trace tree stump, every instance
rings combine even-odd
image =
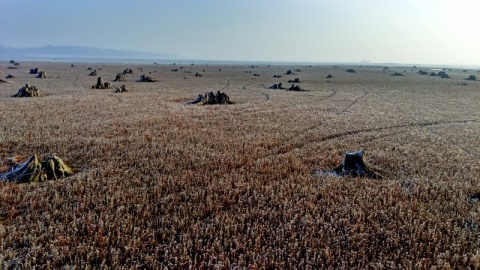
[[[38,72],[38,68],[33,68],[35,69],[30,69],[29,74],[37,74]]]
[[[40,71],[38,75],[37,74],[36,78],[47,78],[46,72],[44,71]]]
[[[6,77],[8,79],[12,79],[16,77],[10,74],[9,73]]]
[[[279,84],[274,84],[266,88],[269,89],[286,89],[284,88],[283,88],[282,83],[277,83]]]
[[[124,75],[125,74],[120,73],[119,72],[116,76],[114,81],[117,81],[126,82],[127,80]]]
[[[327,74],[329,75],[325,78],[332,78],[334,77],[330,74]]]
[[[377,179],[383,179],[384,177],[369,167],[368,162],[364,158],[363,151],[358,151],[354,152],[347,152],[345,156],[345,160],[339,165],[329,172],[335,173],[337,175],[343,176],[347,175],[355,177],[367,177]]]
[[[102,77],[98,77],[97,80],[97,84],[91,86],[93,87],[90,88],[95,89],[110,89],[112,86],[110,82],[103,82],[103,81]]]
[[[466,79],[466,80],[475,81],[477,80],[475,75],[471,75],[467,78]]]
[[[208,105],[221,104],[219,105],[234,104],[234,102],[232,102],[227,94],[220,91],[217,91],[217,93],[212,92],[208,92],[203,95],[199,94],[196,99],[192,101],[187,103],[187,104]]]
[[[133,70],[130,68],[128,68],[124,70],[123,73],[124,75],[129,74],[133,74]]]
[[[142,75],[141,75],[139,80],[137,81],[140,82],[157,82],[159,81],[154,78],[149,76],[147,76],[144,74]]]
[[[97,76],[97,70],[96,69],[92,71],[89,75],[90,76]]]
[[[300,82],[299,78],[296,78],[292,80],[288,80],[288,83],[300,83]]]
[[[202,77],[202,75],[200,73],[196,72],[195,77]]]
[[[39,97],[40,95],[38,90],[35,86],[31,86],[28,84],[26,84],[26,86],[19,89],[17,93],[17,94],[11,96],[14,97]]]
[[[120,93],[129,92],[129,91],[124,84],[122,85],[121,86],[121,87],[116,89],[115,93]]]
[[[303,91],[303,90],[300,86],[293,84],[292,84],[290,88],[287,89],[287,91]]]
[[[43,162],[39,162],[36,153],[23,163],[19,163],[15,162],[15,158],[11,159],[10,169],[4,173],[0,173],[0,182],[2,181],[22,183],[35,182],[40,182],[49,180],[53,180],[73,175],[73,170],[69,166],[65,164],[63,160],[54,153],[51,157],[47,157]]]

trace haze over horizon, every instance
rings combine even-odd
[[[190,0],[168,1],[149,1],[136,2],[123,0],[113,1],[69,1],[51,0],[44,2],[5,0],[0,11],[0,45],[17,48],[67,45],[176,55],[185,59],[231,60],[242,61],[341,62],[359,62],[363,60],[378,63],[416,63],[442,65],[480,65],[480,21],[475,18],[480,8],[480,3],[473,0],[376,1],[372,0],[350,1],[305,0],[257,1],[252,0],[238,1]]]

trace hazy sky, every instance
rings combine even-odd
[[[359,62],[363,59],[380,63],[462,64],[469,65],[480,65],[480,1],[472,0],[275,0],[173,0],[169,1],[95,0],[46,0],[42,1],[24,0],[0,0],[0,45],[12,47],[27,47],[51,45],[77,45],[104,48],[170,53],[186,59],[339,62]]]

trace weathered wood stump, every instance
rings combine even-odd
[[[365,159],[362,151],[358,151],[354,152],[347,152],[345,156],[345,160],[340,165],[336,167],[332,170],[330,172],[340,176],[345,176],[347,175],[355,177],[367,177],[377,179],[383,179],[384,177],[370,168],[368,163]]]
[[[391,75],[392,76],[404,76],[404,74],[397,72],[396,72]]]
[[[279,74],[277,74],[272,76],[275,78],[279,78],[283,77]]]
[[[234,102],[232,102],[227,94],[220,91],[217,91],[217,93],[211,92],[205,93],[205,95],[203,95],[199,94],[196,99],[192,101],[187,103],[187,104],[208,105],[220,104],[223,105],[230,104],[234,104]]]
[[[37,74],[38,72],[38,68],[32,68],[34,69],[30,69],[29,74]]]
[[[36,78],[47,78],[46,72],[44,71],[40,71],[38,75],[37,74]]]
[[[466,80],[475,81],[477,80],[475,75],[471,75],[467,78],[466,79]]]
[[[120,93],[129,92],[129,91],[124,84],[122,85],[121,86],[121,87],[116,89],[115,93]]]
[[[14,97],[39,97],[40,95],[39,91],[38,90],[35,86],[31,86],[28,84],[26,84],[26,86],[19,89],[17,93],[17,94],[11,96]]]
[[[98,77],[97,79],[97,83],[90,88],[95,89],[108,89],[112,88],[112,86],[110,82],[103,82],[103,81],[102,77]]]
[[[15,78],[15,76],[10,74],[9,73],[6,77],[7,79],[11,79]]]
[[[89,75],[90,76],[97,76],[97,70],[96,69],[92,71]]]
[[[36,153],[23,163],[18,162],[13,158],[9,160],[9,165],[10,167],[8,171],[0,174],[0,182],[2,181],[22,183],[39,182],[58,179],[63,177],[67,177],[73,175],[73,170],[69,166],[65,164],[63,160],[54,153],[51,157],[47,157],[43,162],[39,162]]]
[[[119,73],[118,73],[115,78],[114,81],[117,81],[126,82],[127,80],[124,75],[125,74]]]
[[[198,72],[196,72],[195,75],[195,77],[202,77],[202,75]]]
[[[330,74],[327,74],[329,75],[325,78],[332,78],[334,77]]]
[[[351,69],[347,69],[346,72],[353,73],[357,73],[354,69],[350,68]]]
[[[159,81],[154,78],[149,76],[147,76],[144,74],[142,75],[141,75],[139,80],[136,81],[139,82],[157,82]]]

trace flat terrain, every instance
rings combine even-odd
[[[16,268],[76,266],[80,268],[199,268],[203,266],[215,269],[246,268],[309,269],[332,268],[413,268],[480,268],[480,202],[469,201],[469,196],[480,191],[480,110],[480,82],[464,80],[471,74],[480,77],[476,70],[451,70],[449,79],[416,74],[419,69],[437,73],[429,67],[390,67],[391,71],[383,71],[384,66],[230,66],[109,64],[21,62],[18,69],[6,69],[11,65],[3,61],[0,66],[2,80],[9,74],[16,76],[12,83],[0,83],[0,159],[2,164],[9,157],[36,153],[40,158],[55,152],[77,171],[74,176],[55,181],[24,184],[0,183],[0,268]],[[345,152],[363,149],[368,162],[387,178],[382,180],[335,176],[321,173],[342,163]],[[87,76],[93,67],[105,81],[112,81],[117,73],[131,67],[134,73],[126,75],[127,82],[112,82],[114,87],[127,86],[129,93],[90,89],[97,77]],[[201,93],[219,90],[228,94],[235,105],[196,106],[183,104]],[[308,91],[297,92],[265,89],[271,84],[281,82],[288,87],[287,79],[301,79],[300,86]],[[27,83],[36,86],[43,96],[35,98],[9,98]],[[47,72],[48,79],[37,79],[27,71],[35,67]],[[135,82],[143,73],[160,80],[154,83]],[[282,75],[288,70],[301,69],[294,75]],[[403,77],[390,76],[394,70],[403,73]],[[351,67],[358,73],[344,72]]]

